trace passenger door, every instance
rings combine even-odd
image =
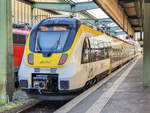
[[[91,49],[90,48],[89,39],[86,37],[83,44],[82,54],[82,58],[81,63],[84,64],[84,68],[86,72],[88,75],[87,74],[88,78],[89,79],[92,75],[92,70],[90,64],[90,57]]]

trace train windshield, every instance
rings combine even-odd
[[[63,51],[66,44],[67,40],[69,36],[70,30],[67,26],[51,26],[49,27],[41,27],[39,31],[37,32],[35,46],[35,52],[49,53],[52,52],[52,53],[55,52],[61,52]]]

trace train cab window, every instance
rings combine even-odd
[[[87,37],[84,41],[83,45],[82,54],[82,59],[81,63],[86,63],[90,62],[90,58],[89,60],[90,54],[90,47],[89,42]]]
[[[18,34],[13,33],[13,44],[22,45],[24,45],[26,41],[26,35]]]

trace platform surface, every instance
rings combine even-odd
[[[143,84],[143,60],[144,59],[140,58],[139,59],[129,64],[106,83],[104,84],[95,91],[89,95],[72,108],[68,113],[150,113],[150,87],[144,87]]]

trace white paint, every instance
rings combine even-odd
[[[80,95],[75,98],[60,108],[53,113],[67,113],[68,112],[73,108],[79,103],[83,100],[89,95],[99,88],[101,86],[111,79],[113,77],[127,66],[129,63],[128,63],[113,73],[109,75],[109,76],[105,78],[101,81],[86,91],[84,92]]]
[[[87,111],[86,113],[100,113],[103,109],[109,100],[115,92],[120,85],[125,79],[127,77],[129,73],[132,69],[133,68],[138,60],[136,60],[136,62],[135,62],[121,75],[114,83],[111,88],[110,88],[101,96],[99,98]]]

